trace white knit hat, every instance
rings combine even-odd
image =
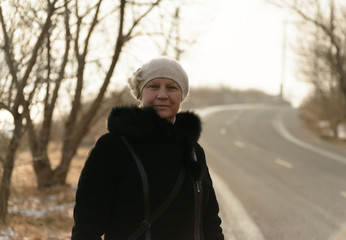
[[[141,100],[141,93],[145,85],[150,81],[157,78],[165,78],[173,80],[179,85],[182,91],[182,101],[185,99],[189,91],[189,85],[188,78],[187,74],[178,61],[174,59],[166,57],[159,57],[161,58],[156,58],[142,65],[142,67],[138,69],[134,72],[132,77],[128,81],[129,85],[132,94],[137,100]]]

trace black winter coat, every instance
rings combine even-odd
[[[102,136],[91,151],[83,169],[79,180],[74,211],[74,218],[75,224],[72,230],[72,240],[99,240],[104,233],[106,240],[126,240],[137,228],[144,218],[144,201],[141,178],[134,160],[121,138],[121,135],[125,136],[131,144],[141,160],[148,175],[149,184],[151,209],[155,210],[167,197],[175,183],[180,169],[185,166],[187,172],[182,187],[171,205],[151,227],[152,240],[194,240],[194,213],[195,209],[193,179],[201,179],[203,188],[202,226],[201,235],[204,240],[220,240],[224,239],[220,225],[221,221],[218,215],[219,209],[205,159],[204,151],[197,142],[201,132],[201,123],[199,118],[191,112],[178,113],[174,125],[158,116],[154,109],[150,108],[126,107],[112,109],[108,121],[108,133]],[[193,147],[196,151],[198,163],[194,163],[191,154]],[[138,239],[144,239],[143,235]]]

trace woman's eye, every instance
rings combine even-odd
[[[149,85],[148,88],[158,88],[158,86],[156,85]]]
[[[179,89],[175,86],[168,86],[168,89],[170,89],[174,90]]]

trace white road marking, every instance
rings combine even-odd
[[[218,199],[220,207],[220,214],[222,218],[223,223],[222,224],[224,231],[225,238],[229,240],[240,240],[239,235],[244,237],[240,239],[249,240],[265,240],[261,231],[254,222],[241,203],[222,179],[214,172],[210,168],[210,174],[212,175],[213,183]],[[205,120],[206,119],[216,112],[227,110],[238,110],[257,107],[258,106],[246,105],[233,105],[229,106],[218,106],[210,108],[203,110],[198,110],[199,115]],[[217,157],[222,157],[217,153],[213,149],[209,148],[209,152]],[[239,145],[244,146],[243,142],[236,141]]]
[[[223,135],[224,135],[228,132],[227,131],[225,128],[221,128],[220,130],[220,134]]]
[[[209,107],[202,109],[195,109],[195,110],[199,115],[199,116],[205,120],[214,114],[218,112],[234,110],[238,110],[253,109],[267,108],[269,107],[273,108],[273,105],[267,104],[231,104],[229,105],[220,105]],[[234,118],[237,119],[237,116]]]
[[[341,163],[346,164],[346,158],[342,156],[326,150],[319,148],[307,143],[302,141],[291,135],[285,127],[281,119],[281,115],[280,115],[272,121],[274,128],[285,138],[289,141],[297,145],[302,147],[319,154],[326,157],[337,161]]]
[[[244,148],[245,146],[245,144],[243,142],[239,141],[234,141],[234,145],[240,148]]]
[[[222,226],[225,231],[225,239],[232,240],[239,240],[239,235],[245,240],[265,240],[261,231],[253,221],[242,204],[232,192],[223,180],[214,172],[210,171],[213,181],[213,183],[220,206],[220,214],[222,218],[223,222]],[[234,234],[235,231],[238,234]]]
[[[231,240],[239,240],[239,238],[232,233],[238,228],[240,228],[246,236],[252,236],[241,238],[248,240],[264,240],[263,234],[253,221],[251,217],[249,216],[241,203],[218,175],[214,173],[212,174],[215,190],[219,199],[220,205],[220,213],[224,213],[223,220],[223,225],[229,235],[225,234],[226,239]],[[288,140],[300,146],[335,160],[346,164],[346,158],[330,152],[321,150],[311,145],[301,141],[292,136],[286,129],[280,119],[274,119],[273,124],[280,134]],[[267,105],[235,104],[236,105],[210,107],[204,110],[202,109],[197,109],[197,111],[204,121],[213,114],[217,112],[232,110],[239,110],[269,107]],[[346,239],[346,224],[343,224],[339,230],[328,239],[330,240],[342,240]],[[346,192],[341,191],[342,196],[346,197]],[[235,218],[237,220],[230,221]],[[217,152],[215,156],[218,156]],[[240,220],[244,218],[244,221]]]
[[[275,162],[280,165],[287,168],[291,168],[294,166],[289,162],[288,162],[279,158],[275,159]]]

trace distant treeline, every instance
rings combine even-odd
[[[203,87],[199,87],[197,88],[192,88],[189,96],[183,104],[183,108],[189,109],[190,108],[197,108],[210,106],[215,105],[231,104],[246,103],[284,103],[278,96],[274,95],[270,95],[260,90],[254,89],[244,90],[232,89],[228,87],[215,87],[211,88]]]
[[[193,87],[191,88],[188,96],[182,105],[182,109],[189,109],[206,107],[216,105],[232,104],[247,103],[284,103],[289,104],[287,101],[281,100],[279,96],[275,95],[270,95],[260,90],[254,89],[243,90],[235,89],[229,87],[221,86],[219,87]],[[104,100],[103,108],[109,109],[113,106],[129,105],[133,105],[140,104],[131,95],[127,87],[125,87],[119,91],[114,92]]]
[[[191,87],[188,98],[182,103],[182,110],[191,110],[197,108],[201,108],[216,105],[247,103],[279,103],[290,104],[287,102],[283,101],[277,96],[267,94],[262,91],[254,89],[246,90],[239,90],[226,87],[215,87],[211,88],[205,87]],[[99,117],[93,128],[83,141],[84,146],[93,144],[97,137],[106,132],[106,122],[107,116],[112,107],[126,105],[134,105],[139,104],[131,95],[127,87],[126,87],[120,91],[113,92],[112,95],[107,97],[100,112],[102,112]]]
[[[266,94],[262,91],[254,89],[244,90],[232,89],[228,87],[215,87],[211,88],[205,87],[192,87],[188,97],[182,104],[182,110],[191,110],[197,108],[201,108],[216,105],[247,103],[283,103],[278,96]],[[123,89],[113,92],[105,98],[98,112],[93,124],[93,127],[84,139],[82,143],[84,145],[88,145],[93,144],[96,138],[107,131],[106,125],[106,121],[111,108],[115,106],[132,105],[136,105],[140,104],[131,95],[127,87],[124,87]],[[54,126],[52,130],[52,140],[57,143],[61,142],[64,122],[66,120],[64,115],[62,114],[59,119],[54,119]],[[24,137],[22,145],[27,146],[27,141]],[[84,103],[82,108],[88,108],[88,103]],[[6,136],[0,134],[0,138]]]

